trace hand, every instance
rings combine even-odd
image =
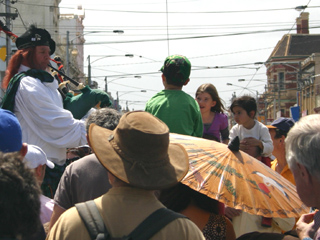
[[[252,137],[247,137],[249,138],[245,138],[240,142],[243,144],[247,146],[260,146],[261,141],[257,139]]]
[[[96,98],[96,103],[97,105],[100,101],[100,107],[107,107],[112,105],[112,102],[110,100],[109,95],[105,92],[99,89],[92,89],[91,94],[94,94]]]
[[[225,216],[229,218],[229,219],[233,219],[232,218],[240,215],[242,211],[243,210],[236,209],[226,206],[225,209]]]
[[[296,230],[298,235],[300,239],[302,239],[306,237],[309,237],[313,239],[317,229],[315,229],[314,223],[313,221],[315,212],[311,213],[302,215],[296,224]]]

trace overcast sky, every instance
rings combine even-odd
[[[309,20],[310,34],[320,34],[320,5],[318,1],[302,0],[270,0],[266,1],[248,0],[217,1],[213,0],[175,0],[171,1],[149,0],[119,0],[115,1],[103,0],[87,1],[63,0],[60,5],[62,13],[72,13],[74,8],[81,3],[85,10],[84,30],[86,34],[85,57],[91,56],[93,80],[97,81],[100,88],[104,89],[105,77],[107,75],[108,89],[114,98],[118,90],[121,105],[125,106],[127,100],[130,109],[144,109],[146,101],[163,88],[159,71],[167,55],[178,54],[187,56],[193,65],[189,84],[182,89],[193,97],[197,87],[204,83],[213,83],[228,108],[232,93],[236,91],[236,95],[262,93],[266,80],[266,68],[262,65],[257,65],[253,63],[266,61],[277,43],[285,33],[296,33],[295,22],[300,13],[294,7],[308,5],[305,11],[310,13]],[[113,34],[112,30],[123,30],[124,34]],[[125,54],[134,54],[133,58],[119,57]],[[94,55],[101,55],[110,56],[100,60]],[[88,61],[84,61],[84,71],[87,72]],[[227,82],[240,86],[226,86]],[[238,79],[247,79],[247,82],[238,82]],[[87,33],[92,31],[99,31],[99,33]],[[243,90],[244,86],[251,90]],[[252,79],[261,80],[248,82]],[[144,89],[148,92],[138,92]],[[135,75],[142,78],[134,78]]]

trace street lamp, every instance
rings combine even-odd
[[[253,93],[258,97],[258,91],[254,92],[254,91],[246,87],[241,86],[232,84],[233,83],[227,83],[228,86],[232,86],[239,87],[243,89],[245,89]]]
[[[66,42],[66,71],[68,76],[70,76],[69,73],[70,55],[69,50],[70,46],[70,42],[71,42],[73,46],[73,41],[78,38],[79,38],[88,34],[97,33],[102,32],[100,31],[92,31],[81,33],[77,33],[75,37],[70,40],[69,39],[70,33],[71,32],[67,31]],[[114,30],[112,31],[107,31],[109,32],[121,34],[125,33],[124,32],[123,30]],[[83,48],[83,44],[84,40],[83,40],[78,44],[79,43],[75,43],[78,45],[82,45]],[[73,53],[71,54],[78,53],[78,50],[72,50]],[[83,57],[82,55],[81,59]]]
[[[304,10],[309,6],[305,5],[301,5],[303,6],[297,6],[295,9],[295,10],[300,11]]]
[[[132,54],[126,54],[124,55],[88,55],[87,59],[88,61],[88,85],[91,86],[91,64],[99,60],[110,57],[129,57],[131,58],[135,56]],[[90,60],[91,57],[100,57],[92,62]]]
[[[249,80],[245,79],[238,79],[238,82],[251,81],[257,81],[267,83],[264,81],[267,81],[267,79],[263,80],[264,79],[253,79]]]
[[[146,92],[148,91],[143,89],[139,91],[138,90],[134,91],[126,91],[122,94],[119,96],[119,94],[118,93],[123,91],[118,91],[116,92],[117,98],[117,103],[116,110],[120,111],[118,110],[120,110],[119,107],[119,97],[124,95],[129,93],[136,92]]]
[[[126,54],[124,55],[88,55],[89,60],[90,60],[90,56],[93,57],[99,57],[99,58],[91,62],[92,65],[94,62],[95,62],[105,58],[112,57],[129,57],[131,58],[135,56],[132,54]]]
[[[126,78],[132,78],[130,77],[138,79],[142,78],[141,77],[140,75],[136,75],[134,76],[124,76],[118,77],[114,79],[112,79],[112,80],[108,82],[107,80],[107,76],[106,75],[104,80],[105,82],[105,92],[108,92],[108,83],[112,82],[119,79]]]

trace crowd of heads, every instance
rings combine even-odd
[[[100,162],[114,178],[113,182],[148,190],[162,190],[159,199],[169,208],[180,213],[192,202],[205,211],[217,214],[219,213],[218,202],[180,183],[188,171],[189,164],[187,152],[181,145],[170,143],[168,126],[159,119],[147,112],[139,111],[129,112],[123,115],[112,109],[102,108],[91,113],[86,122],[89,146],[70,148],[68,153],[72,153],[81,158],[91,153],[91,148]],[[21,128],[17,119],[10,111],[0,110],[0,136],[6,136],[6,138],[0,137],[0,237],[31,236],[41,228],[40,215],[40,185],[44,175],[44,170],[46,166],[53,168],[53,163],[47,160],[45,153],[36,146],[30,145],[25,161],[21,152],[23,148]],[[275,131],[274,139],[285,137],[286,157],[289,166],[300,179],[295,170],[303,165],[311,175],[320,181],[320,164],[318,157],[320,150],[320,115],[308,115],[295,123],[289,119],[279,118],[269,127]],[[7,88],[9,81],[18,70],[23,61],[28,61],[32,69],[37,67],[32,65],[36,57],[36,46],[46,46],[47,50],[51,55],[55,50],[55,44],[50,35],[46,30],[31,26],[16,42],[18,50],[10,62],[2,87]],[[191,70],[191,63],[185,56],[173,55],[166,58],[161,70],[167,84],[180,87],[188,83]],[[250,118],[254,118],[257,112],[257,102],[253,97],[244,95],[233,100],[230,109],[234,114],[234,107],[243,108]],[[212,112],[222,113],[226,110],[214,85],[208,83],[200,86],[196,92],[196,97],[202,93],[208,93],[215,104],[211,108]],[[43,166],[40,180],[36,178],[34,171],[39,166]],[[255,147],[253,155],[261,156],[261,148]],[[302,192],[300,183],[298,186],[298,193]],[[307,196],[300,196],[303,200]]]

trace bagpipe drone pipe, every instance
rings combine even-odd
[[[76,119],[80,119],[92,108],[96,106],[101,108],[111,106],[112,104],[108,94],[102,90],[98,89],[92,89],[88,86],[84,86],[83,84],[76,81],[72,79],[65,74],[63,70],[63,66],[58,56],[51,60],[57,63],[58,69],[54,68],[52,65],[48,65],[53,69],[53,74],[58,81],[61,81],[59,85],[59,90],[63,98],[63,104],[64,108],[70,111]],[[78,89],[82,93],[75,95],[70,91],[68,86],[70,82],[74,84]]]

